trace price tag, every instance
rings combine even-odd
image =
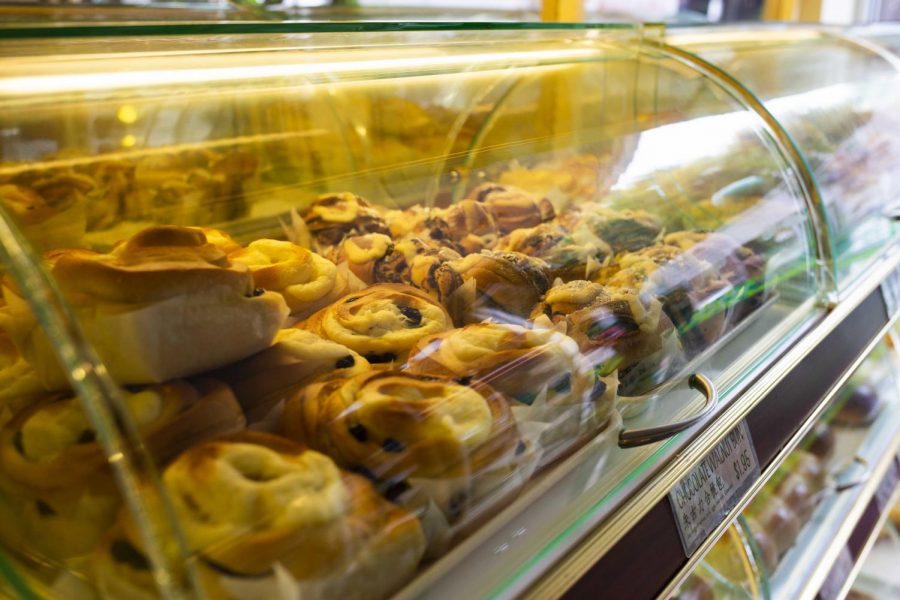
[[[818,600],[836,600],[840,595],[854,566],[854,559],[848,547],[844,546],[836,559],[832,568],[821,587],[818,596]]]
[[[675,517],[685,554],[689,557],[723,520],[760,476],[759,464],[746,422],[742,422],[709,451],[701,461],[679,481],[668,495]]]
[[[900,267],[888,275],[882,283],[881,288],[883,297],[887,310],[888,318],[892,317],[900,307]]]

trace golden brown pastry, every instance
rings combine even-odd
[[[108,463],[108,457],[78,399],[62,394],[50,396],[20,413],[0,431],[0,494],[13,512],[1,518],[0,531],[7,542],[47,558],[60,559],[89,553],[102,535],[111,526],[120,501],[117,487]],[[165,460],[191,444],[218,434],[240,430],[245,422],[239,406],[227,386],[210,380],[201,380],[193,385],[178,381],[133,392],[122,392],[122,399],[152,457],[159,462]]]
[[[21,356],[18,350],[4,330],[0,328],[0,427],[10,421],[16,414],[29,405],[46,394],[34,370]]]
[[[406,511],[379,497],[366,478],[340,470],[330,458],[289,440],[258,432],[246,432],[198,444],[177,457],[164,471],[162,479],[172,501],[189,552],[196,556],[207,595],[216,598],[244,597],[249,584],[260,597],[276,597],[279,585],[276,567],[290,576],[299,596],[315,599],[338,598],[377,600],[388,596],[412,576],[426,546],[419,522]],[[130,577],[140,576],[142,546],[134,519],[123,513],[119,526],[93,560],[99,588],[109,597]]]
[[[231,252],[228,256],[233,263],[242,264],[248,267],[252,274],[255,288],[276,292],[283,296],[290,310],[291,318],[303,319],[350,291],[351,287],[346,273],[342,273],[333,262],[291,242],[266,239],[260,239],[251,243],[245,248]]]
[[[91,181],[73,176],[65,180],[72,185],[67,188],[63,187],[59,177],[46,183],[46,187],[40,185],[40,181],[34,183],[37,187],[12,184],[0,185],[0,203],[14,217],[28,239],[39,252],[54,248],[76,246],[80,244],[86,229],[86,217],[83,193],[92,187]],[[46,192],[46,196],[40,193],[41,188]],[[72,193],[61,193],[67,189]]]
[[[474,323],[490,318],[500,321],[520,322],[528,317],[533,307],[549,288],[548,265],[540,259],[515,252],[503,252],[483,251],[477,254],[471,254],[459,260],[451,262],[450,266],[460,275],[464,283],[454,300],[453,313],[457,323]]]
[[[213,376],[229,385],[240,403],[249,422],[253,423],[263,418],[283,399],[292,391],[303,386],[318,375],[332,373],[347,376],[369,370],[369,363],[360,354],[340,344],[321,337],[313,332],[297,329],[287,329],[279,332],[272,346],[252,356],[216,371]]]
[[[491,248],[496,244],[500,230],[487,204],[469,199],[464,199],[443,210],[435,210],[422,225],[429,234],[430,239],[443,243],[447,241],[452,241],[452,245],[463,254],[467,254]]]
[[[348,192],[320,195],[313,204],[303,213],[302,217],[319,248],[323,250],[336,246],[344,238],[351,235],[359,235],[369,233],[389,234],[389,230],[384,220],[368,200]]]
[[[602,429],[609,419],[616,393],[617,381],[615,375],[598,380],[589,362],[581,354],[574,340],[552,329],[537,328],[531,329],[507,324],[481,323],[424,338],[411,351],[406,370],[411,373],[470,379],[485,382],[515,400],[516,419],[524,427],[530,423],[536,431],[535,439],[551,454],[560,452],[584,437]],[[552,425],[548,430],[539,424]]]
[[[355,351],[373,363],[403,362],[412,346],[421,338],[451,328],[452,323],[446,309],[423,292],[409,286],[393,284],[378,284],[361,291],[352,293],[327,306],[296,326],[343,345]]]
[[[281,295],[254,287],[253,274],[243,265],[232,263],[221,249],[209,243],[200,229],[167,226],[148,228],[105,254],[81,250],[61,250],[47,254],[48,268],[79,318],[80,324],[113,377],[121,384],[156,383],[200,373],[238,360],[268,347],[287,317],[288,309]],[[2,281],[11,316],[9,332],[26,359],[36,370],[46,389],[64,389],[68,384],[47,336],[41,331],[17,287],[8,276]]]
[[[454,250],[445,247],[435,248],[424,245],[421,241],[415,239],[399,240],[395,246],[396,250],[404,255],[408,270],[409,283],[415,287],[425,292],[433,298],[446,305],[452,295],[463,283],[463,278],[453,265],[462,257]]]
[[[567,335],[576,341],[585,357],[605,376],[618,368],[620,382],[624,388],[638,384],[630,379],[637,379],[642,383],[657,384],[671,375],[681,353],[674,327],[659,301],[630,289],[613,288],[586,281],[573,281],[552,287],[531,314],[533,319],[545,314],[553,323],[565,323]],[[632,378],[628,372],[640,362],[640,367],[635,369]]]
[[[366,284],[383,283],[408,283],[408,266],[403,254],[395,251],[394,242],[389,236],[379,233],[366,234],[346,237],[331,251],[331,258],[336,264],[346,263],[353,274]]]
[[[565,281],[589,279],[613,255],[610,246],[585,228],[579,228],[571,233],[557,223],[545,223],[535,227],[515,230],[500,240],[495,249],[501,251],[513,251],[543,259],[549,266],[549,274],[552,279],[559,278]]]
[[[467,198],[484,204],[494,219],[501,233],[507,234],[517,229],[532,227],[551,220],[556,215],[551,202],[546,198],[535,195],[515,187],[494,183],[485,183],[470,191]]]

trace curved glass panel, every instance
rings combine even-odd
[[[689,60],[641,44],[641,31],[626,27],[362,26],[246,28],[247,24],[200,29],[126,28],[102,40],[86,27],[62,55],[21,29],[0,33],[0,196],[0,200],[37,251],[109,375],[122,387],[119,401],[159,472],[166,498],[147,497],[172,512],[182,539],[149,539],[143,515],[124,510],[104,455],[105,425],[85,413],[68,387],[75,371],[60,369],[53,344],[28,306],[35,290],[4,278],[3,327],[10,385],[2,403],[0,490],[23,518],[0,525],[0,540],[16,560],[31,561],[49,586],[84,586],[104,597],[153,595],[155,585],[181,573],[153,572],[148,547],[181,556],[195,584],[214,597],[386,597],[396,591],[439,598],[516,593],[625,499],[687,442],[678,424],[705,404],[685,382],[702,372],[728,403],[811,317],[818,286],[804,191],[765,123],[732,90],[698,72]],[[625,450],[614,445],[620,431],[667,424],[674,437],[663,444]],[[523,531],[495,553],[510,528]]]
[[[717,31],[671,30],[668,40],[674,45],[691,51],[728,72],[758,97],[792,137],[806,159],[819,188],[828,225],[833,263],[831,267],[839,292],[847,291],[856,277],[893,242],[896,233],[893,221],[900,181],[894,167],[900,160],[900,72],[891,56],[845,38],[811,29],[754,28]]]

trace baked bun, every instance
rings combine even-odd
[[[0,184],[0,203],[17,221],[28,239],[37,250],[43,251],[53,248],[81,245],[86,228],[86,215],[84,194],[94,186],[89,179],[74,175],[63,177],[59,176],[35,179],[31,185]]]
[[[501,233],[506,234],[516,229],[533,227],[554,218],[555,212],[549,200],[512,186],[494,183],[485,183],[470,191],[467,198],[483,204],[487,207]]]
[[[347,295],[319,311],[296,326],[343,345],[360,354],[372,363],[403,362],[412,346],[423,337],[452,327],[451,319],[445,308],[421,291],[409,286],[393,284],[379,284]]]
[[[212,376],[228,384],[240,403],[249,422],[253,423],[264,417],[293,390],[304,385],[317,376],[328,373],[344,376],[356,374],[370,369],[368,362],[356,352],[340,344],[321,337],[313,332],[297,329],[287,329],[279,332],[273,345],[259,353],[217,371]]]
[[[760,503],[759,507],[752,505],[751,516],[759,523],[761,530],[766,532],[773,543],[779,557],[783,556],[794,543],[800,531],[801,523],[796,513],[777,495],[771,495]]]
[[[304,221],[319,249],[324,251],[338,244],[347,236],[371,233],[390,234],[387,224],[370,202],[364,198],[348,192],[321,195],[302,215]]]
[[[395,252],[394,243],[389,236],[379,233],[373,233],[346,237],[331,251],[331,259],[337,264],[346,263],[353,274],[366,284],[383,283],[408,283],[408,266],[403,253]]]
[[[866,383],[855,385],[839,410],[832,419],[832,424],[851,427],[862,427],[871,424],[880,412],[884,404],[877,389],[873,386]]]
[[[419,522],[406,511],[379,497],[367,479],[341,470],[328,457],[283,438],[257,432],[245,432],[196,445],[179,456],[163,472],[162,479],[172,501],[189,552],[196,556],[206,592],[213,597],[236,598],[248,584],[259,586],[257,591],[265,597],[277,596],[279,569],[292,577],[303,598],[344,598],[376,600],[387,596],[411,577],[424,551],[425,541]],[[100,582],[130,573],[118,563],[134,561],[134,553],[122,551],[125,546],[119,543],[119,558],[111,553],[112,543],[104,548],[110,555],[96,559]],[[133,519],[123,513],[120,532],[131,547],[140,552],[141,546]]]
[[[542,446],[551,457],[603,428],[610,417],[617,386],[615,374],[603,379],[597,379],[591,365],[581,354],[575,341],[552,329],[539,328],[529,329],[517,325],[483,323],[471,325],[425,338],[419,341],[411,352],[406,371],[412,373],[443,377],[466,378],[484,382],[497,389],[513,400],[517,420],[525,433],[535,436],[534,441]]]
[[[495,220],[488,205],[468,199],[464,199],[445,209],[433,211],[429,218],[425,220],[423,226],[430,239],[443,243],[452,242],[452,246],[463,254],[467,254],[491,248],[496,244],[500,231],[499,225]]]
[[[557,223],[545,223],[535,227],[515,230],[500,240],[496,247],[497,250],[517,252],[542,259],[547,263],[551,279],[559,278],[565,281],[588,279],[612,256],[612,250],[610,246],[584,227],[570,232]]]
[[[350,291],[348,276],[329,260],[291,242],[266,239],[251,242],[246,248],[230,252],[229,257],[233,263],[245,265],[252,272],[254,287],[279,293],[283,296],[290,310],[291,318],[303,319]]]
[[[615,253],[634,251],[655,244],[663,232],[663,225],[655,215],[642,210],[615,210],[595,204],[586,204],[560,221],[569,229],[574,230],[583,227],[610,245]]]
[[[674,327],[659,301],[631,289],[606,287],[599,284],[582,280],[577,280],[552,287],[531,314],[534,320],[544,315],[554,323],[565,323],[565,333],[577,342],[582,352],[601,374],[606,375],[618,369],[621,386],[631,388],[657,385],[672,375],[679,362],[681,350]]]
[[[108,457],[78,399],[62,395],[53,395],[20,413],[0,431],[0,488],[14,513],[3,518],[0,530],[7,541],[46,558],[61,559],[85,554],[93,549],[100,537],[112,524],[119,502],[118,490],[108,463]],[[133,392],[122,392],[122,398],[151,456],[160,463],[193,443],[223,433],[236,431],[244,427],[244,418],[236,401],[227,386],[210,380],[200,380],[194,385],[178,381]]]
[[[458,291],[451,308],[457,323],[474,323],[490,318],[500,321],[524,322],[533,308],[550,286],[548,275],[548,265],[540,259],[515,252],[503,252],[483,251],[450,263],[451,267],[461,276],[464,284]]]
[[[222,250],[209,242],[201,229],[166,226],[148,228],[104,254],[81,250],[61,250],[47,254],[48,268],[73,308],[87,337],[114,378],[121,384],[156,383],[197,374],[235,361],[268,347],[289,313],[282,295],[255,288],[251,272],[244,266],[233,264]],[[68,384],[48,337],[40,330],[24,298],[8,276],[3,280],[4,294],[10,309],[10,334],[47,389],[64,389]]]

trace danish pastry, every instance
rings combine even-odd
[[[512,251],[543,259],[549,266],[549,274],[552,279],[559,278],[565,281],[589,279],[612,256],[612,249],[608,244],[583,227],[570,232],[557,223],[545,223],[532,228],[516,230],[500,240],[496,249],[502,251]]]
[[[78,399],[57,393],[24,410],[0,431],[0,492],[16,516],[1,519],[0,531],[8,541],[47,558],[61,559],[89,553],[112,523],[120,501],[106,453]],[[244,418],[236,401],[227,386],[208,380],[200,380],[194,386],[178,381],[133,392],[122,392],[123,400],[153,459],[162,462],[193,443],[218,434],[236,431],[244,427]]]
[[[316,599],[337,598],[376,600],[387,596],[411,577],[424,551],[425,542],[420,523],[406,511],[379,497],[366,478],[340,470],[330,458],[284,438],[256,432],[245,432],[195,445],[173,461],[161,476],[170,496],[189,550],[197,556],[207,593],[214,597],[236,598],[243,584],[255,584],[260,595],[272,597],[279,588],[274,570],[281,569],[291,576],[299,597]],[[118,589],[117,583],[134,573],[140,564],[141,544],[133,518],[123,513],[118,532],[114,532],[94,562],[101,589]]]
[[[284,297],[293,318],[303,319],[351,290],[346,274],[340,272],[336,265],[327,259],[291,242],[266,239],[251,242],[246,248],[230,252],[229,257],[232,262],[247,266],[253,275],[254,287],[279,293]]]
[[[579,206],[577,211],[573,212],[574,219],[563,220],[563,224],[573,231],[583,226],[608,244],[617,253],[635,251],[655,243],[663,232],[663,226],[657,217],[648,212],[640,210],[615,210],[595,204],[585,204]]]
[[[452,323],[446,309],[423,292],[409,286],[393,284],[377,284],[359,292],[354,292],[327,306],[296,326],[343,345],[360,354],[372,363],[403,362],[412,346],[421,338],[451,328]]]
[[[494,183],[486,183],[475,188],[468,194],[467,198],[484,204],[494,219],[501,233],[506,234],[518,229],[532,227],[551,220],[556,216],[553,206],[547,198],[535,195],[515,187]]]
[[[486,250],[476,254],[472,254],[449,264],[461,277],[464,283],[459,290],[459,296],[453,310],[457,322],[471,323],[490,318],[500,321],[522,322],[551,285],[548,276],[548,266],[543,260],[515,252],[495,252]]]
[[[304,221],[320,250],[326,250],[339,244],[342,239],[348,236],[370,233],[390,234],[388,228],[384,220],[368,200],[348,192],[321,195],[302,215]]]
[[[167,226],[148,228],[105,254],[81,250],[61,250],[47,254],[48,266],[106,367],[120,384],[155,383],[188,376],[229,364],[269,346],[289,312],[282,295],[255,288],[251,272],[243,265],[233,264],[221,249],[209,243],[200,229]],[[9,333],[28,362],[33,365],[46,389],[65,389],[68,384],[47,336],[38,328],[24,297],[8,276],[3,279],[4,292],[11,314]]]

